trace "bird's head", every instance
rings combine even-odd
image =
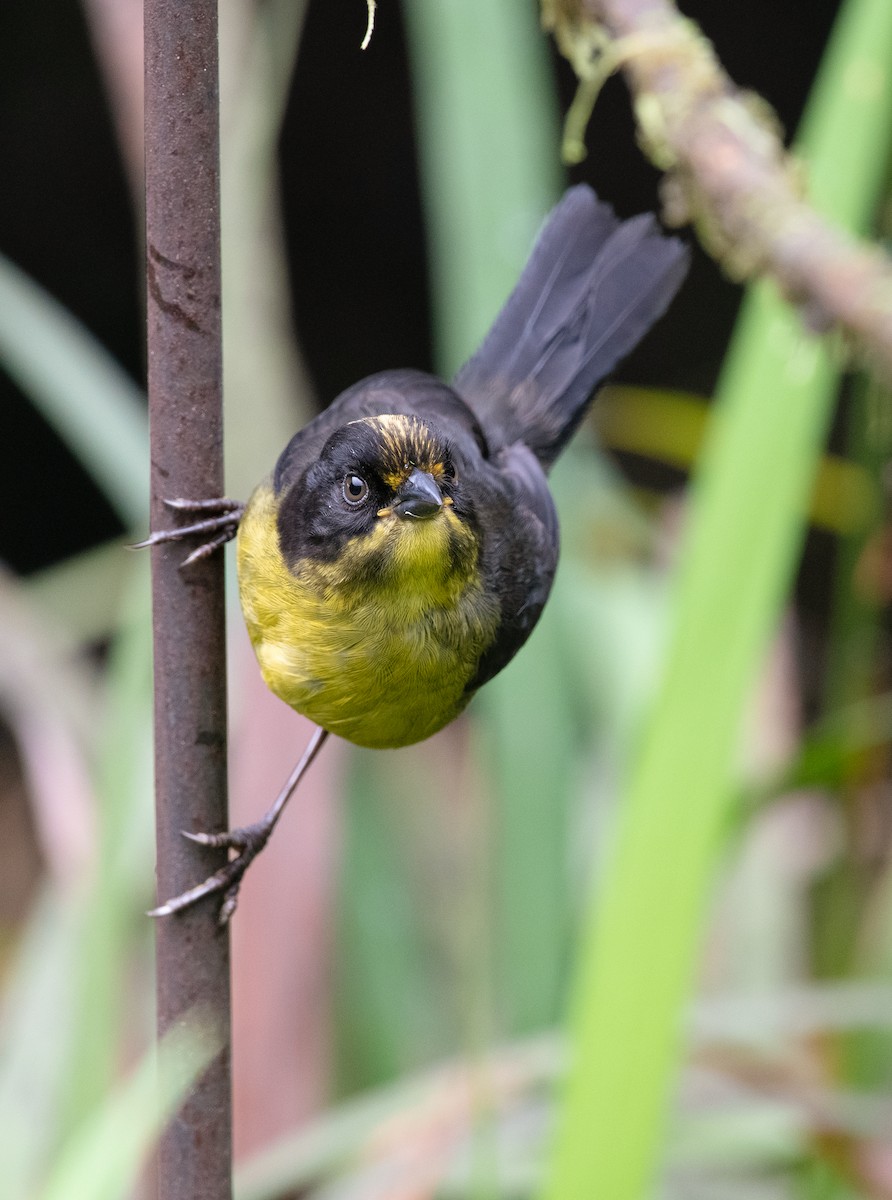
[[[316,460],[290,490],[279,511],[279,536],[283,554],[290,565],[314,561],[335,568],[339,586],[344,588],[386,586],[429,590],[432,596],[468,581],[477,563],[477,535],[472,503],[463,486],[461,466],[449,441],[435,427],[414,416],[392,414],[356,419],[330,435]]]

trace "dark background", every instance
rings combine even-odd
[[[431,366],[427,278],[406,51],[398,3],[379,4],[376,34],[368,51],[358,53],[365,7],[313,0],[309,12],[281,143],[283,191],[298,334],[322,403],[351,382],[376,370],[394,365]],[[5,0],[0,7],[0,249],[31,274],[93,331],[138,381],[144,378],[140,231],[135,222],[102,86],[81,10],[75,0]],[[114,514],[65,449],[0,369],[4,469],[0,475],[0,558],[25,574],[120,532]],[[738,0],[735,4],[688,0],[683,11],[702,24],[733,79],[760,93],[773,105],[787,131],[795,130],[838,0]],[[672,312],[623,370],[622,378],[709,393],[716,379],[740,293],[698,252],[690,282]],[[569,181],[587,180],[623,214],[657,206],[656,176],[635,145],[626,91],[620,79],[609,82],[596,108],[596,152],[567,174]],[[554,54],[554,75],[565,110],[575,83],[569,67]],[[649,468],[651,482],[672,484],[672,474]]]

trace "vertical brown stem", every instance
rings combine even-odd
[[[201,498],[222,495],[222,432],[217,15],[215,0],[145,0],[145,89],[148,363],[152,468],[152,522],[155,529],[171,523],[163,497]],[[179,831],[227,828],[225,660],[222,555],[215,555],[181,572],[182,545],[153,548],[158,897],[162,901],[197,883],[220,864],[222,854],[194,846]],[[159,1150],[158,1185],[160,1200],[223,1200],[231,1195],[231,1125],[228,934],[215,924],[219,899],[212,898],[157,925],[158,1029],[163,1033],[197,1005],[225,1032],[223,1048],[165,1131]]]

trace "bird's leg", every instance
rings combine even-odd
[[[236,536],[238,525],[246,507],[243,503],[227,498],[213,498],[200,500],[176,499],[165,499],[164,504],[175,511],[200,517],[186,525],[171,529],[152,532],[148,538],[133,545],[131,549],[139,549],[180,540],[198,534],[212,534],[185,558],[181,566],[185,567],[207,557],[217,549]]]
[[[213,847],[225,847],[235,853],[225,865],[201,883],[151,910],[148,915],[155,917],[168,916],[181,911],[208,895],[223,892],[223,899],[218,917],[219,924],[226,925],[236,909],[240,883],[249,865],[265,846],[285,806],[329,735],[325,729],[317,728],[307,748],[291,773],[272,806],[257,822],[223,833],[191,833],[184,830],[182,835],[202,845]]]

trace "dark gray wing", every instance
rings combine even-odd
[[[577,426],[595,389],[640,340],[668,306],[687,272],[689,253],[678,239],[665,237],[653,217],[645,214],[622,223],[586,184],[571,188],[550,214],[520,278],[478,351],[457,373],[452,384],[477,415],[493,448],[523,440],[548,469]]]

